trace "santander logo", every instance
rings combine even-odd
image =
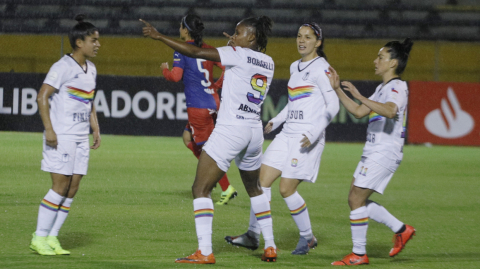
[[[473,130],[475,123],[472,116],[462,109],[453,89],[449,86],[447,93],[448,101],[446,98],[442,98],[441,103],[441,108],[432,111],[424,118],[424,125],[429,132],[439,137],[453,139],[462,137],[468,134]]]

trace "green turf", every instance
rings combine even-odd
[[[38,133],[0,132],[0,268],[196,268],[205,267],[228,268],[300,268],[329,267],[331,262],[351,252],[351,241],[347,195],[353,172],[361,154],[363,144],[328,143],[323,154],[318,181],[314,184],[302,184],[298,190],[307,202],[314,232],[320,245],[307,256],[294,256],[290,254],[298,241],[298,232],[286,206],[278,192],[278,182],[272,188],[272,211],[276,243],[279,249],[278,261],[272,264],[260,262],[261,250],[251,251],[230,246],[224,242],[223,236],[244,233],[248,227],[249,201],[234,164],[228,173],[231,182],[239,192],[239,196],[228,205],[215,207],[213,242],[217,265],[177,265],[173,259],[193,253],[197,247],[190,189],[196,168],[196,159],[184,146],[181,138],[113,136],[103,135],[101,148],[91,152],[89,174],[84,178],[59,238],[65,249],[71,250],[71,256],[44,257],[30,252],[28,246],[35,227],[39,203],[51,185],[49,174],[40,170],[42,135]],[[383,225],[370,221],[367,248],[371,268],[480,268],[479,207],[480,149],[472,147],[422,146],[405,146],[405,159],[382,196],[375,194],[372,198],[383,205],[401,220],[417,228],[417,235],[396,258],[388,258],[393,233]],[[219,188],[213,192],[214,201],[218,200],[220,193]]]

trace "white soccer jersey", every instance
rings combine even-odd
[[[51,67],[43,83],[51,86],[58,90],[50,97],[50,117],[54,131],[59,139],[77,140],[81,141],[87,139],[90,129],[90,115],[96,84],[96,69],[94,64],[87,60],[87,67],[85,71],[70,55],[65,55]]]
[[[367,130],[367,139],[366,144],[363,150],[363,156],[369,156],[376,152],[391,160],[395,160],[398,165],[403,157],[403,151],[404,139],[406,128],[406,124],[408,97],[408,86],[406,82],[399,79],[393,79],[384,85],[382,83],[377,87],[373,95],[368,99],[381,103],[391,102],[396,104],[398,108],[397,114],[395,118],[391,119],[381,116],[371,110],[369,117],[369,122]],[[377,158],[375,159],[380,159],[381,156]],[[376,160],[381,163],[381,160]]]
[[[225,68],[224,81],[221,96],[221,103],[216,124],[235,125],[242,125],[256,127],[262,127],[261,118],[261,106],[267,94],[273,77],[274,69],[274,63],[271,57],[263,53],[246,48],[226,46],[217,48],[221,59],[221,63]]]
[[[308,62],[302,62],[299,60],[291,64],[290,69],[290,78],[288,84],[288,111],[285,124],[282,131],[287,134],[302,134],[318,127],[321,119],[325,114],[327,103],[324,96],[329,92],[335,97],[336,106],[338,107],[339,100],[330,84],[329,80],[326,74],[329,66],[328,62],[322,57],[318,57]]]

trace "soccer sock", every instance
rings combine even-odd
[[[367,203],[368,217],[380,223],[384,224],[390,228],[394,233],[396,233],[403,227],[404,223],[403,223],[396,218],[390,213],[382,206],[374,201],[368,200]]]
[[[64,198],[64,197],[58,194],[54,190],[50,189],[42,201],[39,207],[39,210],[37,222],[36,236],[47,236],[51,230],[57,216],[57,211],[58,213],[59,206]]]
[[[223,177],[220,179],[218,183],[219,183],[221,187],[223,192],[227,190],[230,185],[226,172]]]
[[[193,153],[197,159],[198,159],[201,153],[202,149],[202,147],[197,145],[195,142],[191,141],[187,146]]]
[[[312,234],[311,224],[307,207],[305,202],[298,192],[297,192],[288,197],[284,198],[285,201],[298,228],[300,232],[300,236],[305,237],[309,242],[313,237],[313,232]]]
[[[256,217],[258,223],[261,229],[265,243],[265,249],[269,247],[274,247],[276,250],[276,246],[274,242],[273,229],[270,206],[267,196],[265,194],[261,194],[261,195],[250,198],[251,202],[251,207]]]
[[[249,229],[247,229],[253,233],[249,233],[251,234],[255,234],[255,238],[259,239],[260,233],[261,233],[261,229],[257,221],[257,219],[254,212],[253,211],[252,206],[250,212]],[[271,199],[271,188],[269,187],[262,187],[263,192],[267,197],[270,203]]]
[[[64,202],[61,205],[57,213],[57,216],[52,228],[49,234],[49,236],[58,236],[59,231],[66,219],[69,213],[70,208],[72,201],[73,203],[73,198],[66,198]]]
[[[365,205],[352,211],[351,211],[350,215],[351,227],[353,246],[353,253],[357,254],[362,255],[366,254],[366,237],[368,226],[368,211]]]
[[[207,256],[212,253],[212,227],[214,210],[213,207],[213,201],[209,198],[203,198],[197,198],[193,200],[194,211],[195,217],[195,223],[197,236],[199,247],[203,255]]]

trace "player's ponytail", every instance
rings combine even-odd
[[[83,14],[80,14],[75,16],[75,20],[79,22],[70,30],[69,34],[69,38],[70,44],[73,49],[77,48],[76,44],[76,40],[78,39],[85,40],[85,37],[94,34],[94,33],[99,30],[92,24],[83,20],[87,17]]]
[[[410,38],[406,38],[401,44],[399,41],[391,41],[389,42],[384,46],[390,54],[390,59],[397,59],[398,63],[395,73],[400,76],[404,71],[406,67],[409,56],[409,54],[412,48],[413,44],[412,40]]]
[[[325,58],[327,61],[327,57],[324,51],[323,52],[324,44],[324,39],[322,30],[318,24],[314,22],[310,22],[302,25],[300,28],[306,26],[306,27],[310,27],[313,31],[318,40],[322,41],[321,42],[321,45],[317,48],[316,52],[318,56]]]
[[[253,17],[242,20],[242,24],[243,22],[246,26],[253,27],[255,30],[255,37],[258,51],[265,52],[268,40],[268,36],[271,34],[272,30],[273,22],[269,17],[265,16],[262,16],[258,17]]]
[[[182,27],[187,29],[189,33],[189,35],[193,38],[195,46],[201,47],[203,43],[203,35],[204,25],[200,17],[196,15],[192,14],[187,14],[189,15],[184,16],[182,20]]]

